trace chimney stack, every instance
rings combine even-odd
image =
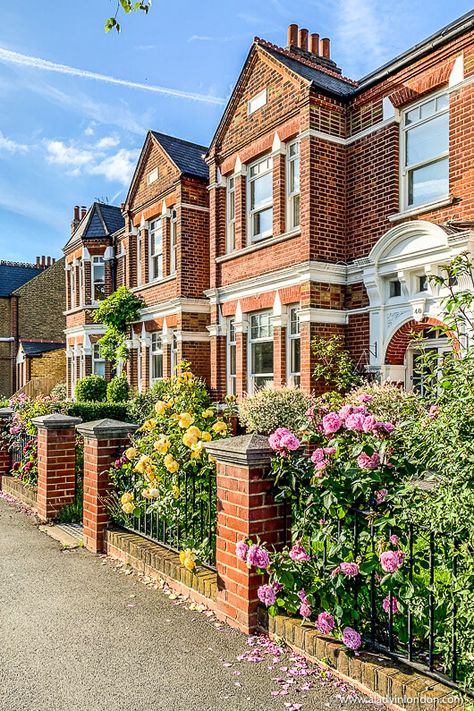
[[[330,59],[330,39],[328,38],[323,38],[321,41],[321,53],[324,58],[329,59]]]
[[[87,210],[86,206],[82,206],[81,209],[80,219],[82,220],[85,216],[87,212]]]
[[[296,24],[290,24],[288,27],[288,47],[294,46],[298,46],[298,25]]]
[[[42,255],[41,258],[41,267],[44,269],[46,266],[46,259],[45,255]]]
[[[39,268],[40,266],[40,257],[38,256],[36,256],[36,262],[35,266]]]
[[[307,52],[308,50],[308,37],[309,33],[307,29],[300,29],[298,35],[298,45],[301,50]]]
[[[315,55],[319,55],[319,34],[315,33],[311,33],[310,38],[310,52]]]

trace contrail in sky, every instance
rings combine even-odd
[[[9,50],[0,47],[0,62],[29,67],[35,69],[83,78],[123,86],[128,88],[142,90],[189,100],[219,105],[223,105],[226,101],[219,97],[149,84],[121,79],[107,75],[72,67],[36,57],[19,53]]]

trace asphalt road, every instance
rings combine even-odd
[[[92,555],[81,549],[64,551],[57,542],[38,530],[33,519],[0,498],[0,711],[136,711],[162,709],[169,711],[274,711],[299,711],[291,704],[301,704],[302,711],[325,709],[349,709],[356,711],[374,707],[345,699],[353,692],[346,686],[321,678],[320,672],[310,673],[287,653],[280,658],[268,652],[264,641],[251,648],[246,637],[206,616],[203,612],[189,609],[189,603],[170,598],[135,575],[128,575],[112,561]],[[264,658],[262,662],[238,661],[237,656],[249,654]],[[291,670],[302,670],[302,675],[292,676]]]

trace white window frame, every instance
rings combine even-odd
[[[105,359],[100,356],[99,343],[94,343],[96,344],[92,344],[91,352],[92,356],[92,374],[101,376],[105,378],[106,372],[106,363]],[[97,365],[99,365],[99,370],[104,372],[96,372]]]
[[[154,281],[162,279],[164,275],[163,248],[163,221],[161,217],[151,220],[148,224],[149,258],[149,281]],[[156,251],[156,244],[155,247],[155,251],[152,251],[153,239],[156,235],[161,233],[161,251]],[[158,268],[158,274],[155,274],[155,260],[157,260]]]
[[[288,144],[287,151],[287,159],[286,164],[287,168],[286,173],[287,199],[287,221],[288,229],[291,230],[300,227],[301,219],[301,200],[300,177],[301,164],[300,163],[300,144],[299,139]],[[291,179],[291,166],[298,161],[298,179],[299,187],[298,191],[290,191]],[[298,200],[298,222],[295,221],[295,201]],[[292,149],[295,149],[295,153],[292,155]]]
[[[142,231],[140,227],[137,233],[137,285],[142,285],[142,263],[141,259],[142,245]]]
[[[177,332],[173,331],[171,335],[170,356],[170,375],[175,377],[176,373],[176,369],[178,362],[178,351]]]
[[[234,175],[228,177],[227,181],[226,196],[226,252],[229,253],[235,250],[235,234],[236,212],[236,179]]]
[[[271,373],[254,373],[252,369],[252,349],[254,344],[269,342],[272,342],[272,347],[273,359],[274,357],[274,342],[272,318],[272,311],[263,311],[255,312],[249,315],[248,340],[248,356],[247,360],[248,376],[248,390],[249,394],[254,394],[256,391],[255,380],[258,378],[264,378],[270,382],[274,382],[274,367]],[[271,334],[263,336],[253,336],[253,326],[254,318],[259,318],[262,317],[268,318],[268,322]]]
[[[273,161],[271,155],[267,155],[249,165],[247,175],[247,198],[248,204],[247,211],[248,233],[251,244],[273,236],[273,226],[262,233],[254,233],[254,220],[255,216],[270,209],[272,210],[272,222],[273,220],[273,187],[272,188],[270,200],[256,208],[252,208],[252,185],[255,181],[264,176],[270,174],[273,186]],[[252,176],[252,171],[258,168],[258,173]],[[260,172],[260,166],[264,167]]]
[[[96,285],[100,286],[101,284],[103,287],[103,299],[105,299],[105,261],[104,256],[93,256],[91,260],[91,277],[92,299],[93,303],[98,303],[101,299],[96,298]],[[96,277],[95,272],[100,266],[103,270],[103,280],[99,281]]]
[[[401,111],[400,122],[400,211],[409,210],[415,210],[420,208],[424,205],[440,201],[449,197],[449,94],[443,89],[442,91],[431,94],[418,101],[412,103]],[[444,114],[448,114],[448,149],[439,153],[435,153],[428,159],[419,163],[408,165],[406,163],[407,139],[408,132],[414,128],[427,123]],[[421,168],[426,167],[447,158],[448,166],[448,187],[447,192],[422,203],[409,203],[409,176],[411,171]],[[412,111],[434,100],[436,100],[443,96],[447,96],[448,101],[446,107],[425,118],[405,126],[407,114]]]
[[[159,176],[158,168],[156,167],[148,173],[147,178],[147,184],[148,186],[156,182]]]
[[[248,104],[247,108],[248,112],[248,115],[252,115],[254,113],[259,109],[266,105],[267,101],[267,89],[265,88],[248,100]]]
[[[137,371],[138,391],[142,393],[142,386],[143,364],[143,357],[142,350],[143,344],[140,338],[138,342],[137,355]]]
[[[226,354],[226,389],[228,395],[237,395],[237,378],[236,367],[235,368],[235,373],[232,372],[231,365],[233,360],[231,356],[233,350],[235,355],[234,361],[236,366],[236,352],[237,346],[235,324],[235,318],[230,318],[227,323]]]
[[[83,305],[85,301],[84,276],[84,271],[85,265],[82,259],[79,264],[79,306]]]
[[[301,345],[300,346],[300,369],[297,371],[292,369],[292,362],[293,346],[297,340],[301,344],[300,319],[299,318],[299,305],[291,305],[288,310],[287,337],[287,349],[286,353],[287,367],[287,385],[294,387],[299,387],[301,378]]]
[[[73,263],[69,271],[70,275],[69,287],[70,291],[69,295],[70,297],[70,310],[74,309],[76,305],[75,301],[75,282],[76,284],[75,273],[76,269]]]
[[[150,384],[151,385],[163,379],[163,353],[162,332],[159,331],[151,333],[150,352],[149,374]],[[153,367],[154,359],[161,356],[161,370],[162,374],[161,376],[153,377]]]
[[[175,274],[177,270],[177,213],[175,208],[171,208],[170,229],[170,275]]]

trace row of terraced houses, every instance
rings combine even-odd
[[[76,207],[70,239],[65,248],[67,294],[66,331],[68,387],[71,394],[78,379],[90,373],[110,375],[108,364],[101,360],[97,342],[104,330],[92,318],[99,301],[124,284],[147,303],[130,334],[127,376],[139,390],[170,374],[183,358],[192,362],[194,371],[207,380],[215,398],[252,392],[267,383],[297,385],[310,392],[315,357],[310,342],[315,335],[341,334],[359,370],[413,387],[413,359],[410,343],[412,330],[423,330],[431,348],[442,351],[446,343],[432,327],[438,325],[442,295],[428,280],[457,253],[473,250],[474,242],[474,12],[469,13],[362,79],[347,79],[330,55],[330,41],[290,24],[286,48],[255,38],[209,148],[153,131],[148,133],[124,204],[120,208],[95,202],[89,209]]]

